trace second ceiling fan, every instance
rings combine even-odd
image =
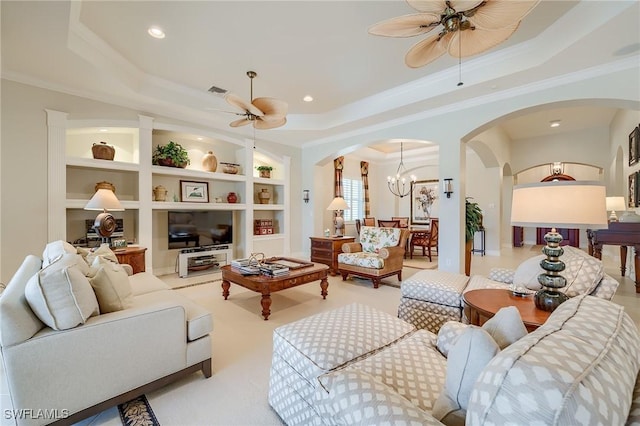
[[[235,113],[244,117],[230,123],[230,127],[238,127],[250,124],[257,129],[270,129],[280,127],[286,124],[286,116],[288,109],[288,103],[274,98],[268,97],[253,98],[253,80],[258,74],[254,71],[247,71],[247,75],[250,79],[251,84],[250,89],[250,102],[247,102],[237,95],[229,93],[225,96],[225,100],[231,105],[242,110],[242,113]]]

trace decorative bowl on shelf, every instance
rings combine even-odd
[[[223,172],[229,174],[237,174],[239,170],[239,164],[223,162],[219,163],[223,165]]]
[[[92,150],[93,158],[96,159],[113,160],[115,153],[115,148],[112,146],[107,144],[107,142],[101,141],[101,142],[92,144]]]

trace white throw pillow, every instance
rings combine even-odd
[[[490,334],[501,350],[528,334],[528,332],[522,320],[518,309],[514,306],[508,306],[500,309],[493,317],[483,324],[482,328]]]
[[[117,258],[114,252],[110,249],[108,244],[103,244],[96,249],[88,252],[85,259],[87,264],[92,266],[96,258],[103,258],[108,260],[114,263],[119,263]]]
[[[88,318],[99,313],[96,297],[88,280],[78,265],[78,254],[65,254],[30,278],[25,288],[25,297],[31,308],[41,321],[53,329],[62,330],[72,328],[85,323]]]
[[[132,300],[132,289],[130,284],[128,275],[122,266],[105,260],[100,260],[96,259],[97,263],[100,263],[94,276],[90,278],[90,283],[95,293],[100,309],[101,314],[122,310],[131,306]]]
[[[444,389],[434,403],[432,414],[435,418],[448,425],[464,425],[471,392],[481,372],[489,362],[500,350],[493,338],[482,328],[475,326],[469,326],[459,337],[454,346],[450,349],[447,364],[446,376]]]
[[[74,246],[67,242],[62,240],[59,240],[48,243],[45,248],[42,255],[43,261],[43,268],[54,262],[57,259],[64,254],[76,254],[77,250]]]
[[[545,272],[540,265],[540,261],[547,257],[544,255],[538,255],[522,262],[515,271],[513,279],[513,284],[517,286],[523,286],[532,290],[539,290],[541,287],[537,278],[540,274]]]
[[[441,327],[438,332],[436,345],[438,350],[443,356],[448,357],[448,353],[455,344],[460,336],[470,325],[455,321],[446,321]]]

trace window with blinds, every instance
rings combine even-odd
[[[345,221],[355,221],[355,219],[363,217],[363,188],[362,181],[353,179],[343,178],[342,182],[343,186],[343,191],[344,199],[351,209],[343,211],[343,217]]]

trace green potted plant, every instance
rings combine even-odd
[[[260,165],[262,166],[257,166],[256,169],[257,170],[259,171],[259,176],[263,178],[270,178],[271,170],[272,172],[273,168],[274,167],[270,166]]]
[[[188,156],[188,152],[179,144],[171,141],[166,145],[157,145],[153,152],[152,163],[155,165],[184,168],[186,165],[190,164],[190,160]]]
[[[471,253],[472,252],[474,236],[477,231],[481,229],[483,220],[482,211],[477,203],[469,201],[470,197],[466,197],[465,200],[466,209],[465,230],[465,273],[468,277],[470,275]]]

